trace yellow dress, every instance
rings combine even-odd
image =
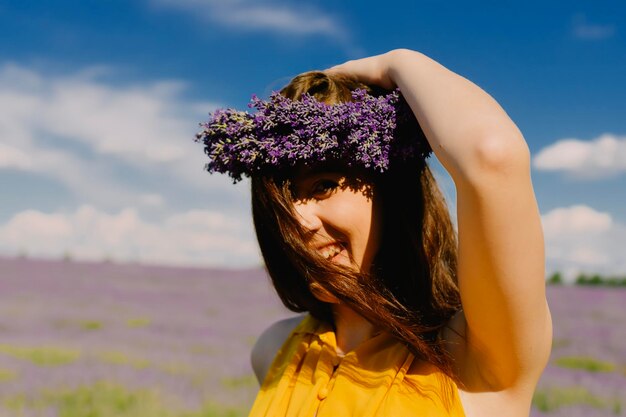
[[[276,356],[253,405],[249,417],[369,417],[378,416],[401,417],[406,416],[429,417],[464,417],[456,383],[433,365],[417,360],[407,347],[387,333],[383,332],[364,342],[342,357],[337,356],[335,335],[331,326],[307,314],[302,322],[294,329]]]

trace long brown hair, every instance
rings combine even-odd
[[[443,197],[425,161],[413,162],[409,164],[398,163],[382,174],[374,174],[366,180],[371,182],[381,205],[382,233],[379,251],[376,255],[370,273],[362,273],[330,263],[308,248],[304,239],[305,233],[295,214],[289,172],[281,175],[256,176],[252,178],[252,207],[255,229],[265,264],[274,286],[284,305],[294,312],[309,312],[318,319],[333,323],[331,305],[316,298],[315,293],[327,292],[378,327],[387,331],[406,344],[417,356],[438,366],[446,373],[451,374],[451,361],[437,336],[438,332],[461,307],[456,277],[457,253],[456,235]],[[305,92],[329,104],[351,101],[351,91],[357,88],[364,88],[374,95],[384,92],[357,82],[351,78],[316,72],[308,72],[295,77],[280,93],[297,101]]]

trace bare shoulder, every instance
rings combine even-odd
[[[251,356],[251,364],[258,381],[261,385],[268,372],[274,358],[281,347],[289,335],[303,319],[304,314],[293,317],[277,321],[268,327],[258,338],[252,349]]]

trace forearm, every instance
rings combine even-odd
[[[506,165],[510,168],[509,159],[527,158],[527,150],[523,137],[516,126],[497,102],[488,94],[470,81],[451,71],[421,53],[407,50],[394,50],[387,54],[387,75],[392,83],[398,86],[417,117],[436,155],[452,176],[455,182],[471,179],[483,172]]]

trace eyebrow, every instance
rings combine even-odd
[[[323,173],[329,173],[336,174],[347,175],[347,167],[344,166],[337,163],[328,163],[324,164],[318,164],[312,167],[303,167],[297,170],[292,179],[297,179],[301,178],[305,176],[312,176],[317,175]]]
[[[345,174],[342,172],[323,169],[324,170],[318,170],[305,172],[292,178],[292,184],[298,188],[302,185],[317,181],[320,178],[326,175],[345,178]]]

